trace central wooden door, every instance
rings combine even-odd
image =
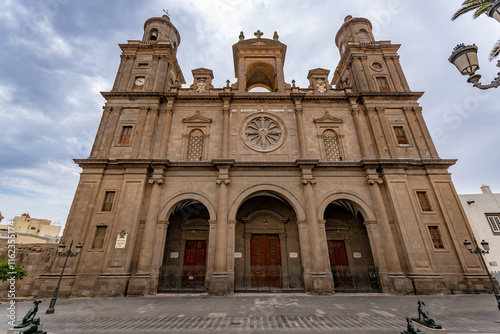
[[[255,287],[263,286],[280,287],[281,283],[281,256],[279,235],[272,234],[266,235],[259,235],[252,235],[251,242],[251,258],[252,280],[252,286]]]
[[[183,278],[183,286],[186,287],[199,286],[203,286],[204,284],[206,268],[206,259],[207,241],[203,240],[187,240],[186,243],[184,259]]]
[[[349,287],[352,285],[350,272],[348,264],[347,255],[345,246],[345,242],[342,240],[328,240],[328,246],[330,263],[334,280],[336,287]]]

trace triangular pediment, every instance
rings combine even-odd
[[[201,115],[199,111],[196,111],[198,112],[194,115],[190,117],[182,119],[183,123],[211,123],[213,119],[202,116]]]
[[[320,118],[314,119],[314,123],[329,123],[327,124],[336,123],[343,123],[343,120],[330,115],[329,114],[327,111],[324,116]]]

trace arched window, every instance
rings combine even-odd
[[[360,38],[360,41],[366,43],[370,42],[368,34],[366,30],[360,30],[358,34]]]
[[[158,30],[156,29],[152,29],[150,33],[150,35],[149,40],[154,41],[156,41],[158,37]]]
[[[200,161],[203,159],[204,143],[204,132],[199,129],[194,129],[189,133],[187,149],[187,161]]]
[[[330,129],[323,131],[323,140],[326,158],[327,161],[341,161],[342,159],[340,145],[339,138],[338,134],[334,131]]]

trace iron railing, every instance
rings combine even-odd
[[[381,286],[379,278],[378,269],[376,266],[359,265],[358,266],[338,265],[332,265],[331,269],[334,281],[335,291],[338,292],[381,292]]]

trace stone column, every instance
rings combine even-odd
[[[376,175],[369,175],[367,177],[367,182],[373,207],[377,221],[377,225],[382,240],[378,240],[383,244],[378,245],[379,253],[386,263],[386,268],[379,268],[383,271],[391,273],[396,273],[400,274],[402,272],[393,236],[388,217],[386,212],[384,203],[379,185],[383,183],[383,180]]]
[[[161,187],[164,183],[163,179],[163,175],[156,175],[149,179],[148,183],[152,185],[151,197],[150,200],[144,229],[142,239],[141,248],[138,266],[138,273],[148,273],[152,270],[151,265],[153,260],[152,256],[155,243],[155,239],[157,226],[158,216],[160,209],[161,191]]]
[[[375,109],[378,115],[379,121],[382,128],[387,146],[389,151],[390,157],[396,157],[398,156],[395,143],[395,138],[389,124],[388,123],[387,118],[385,114],[385,107],[376,107]]]
[[[436,149],[429,131],[423,118],[422,112],[422,108],[420,107],[414,107],[413,110],[415,114],[415,116],[421,129],[426,142],[430,152],[431,157],[434,158],[439,158],[439,156]]]
[[[300,157],[303,158],[307,157],[308,155],[306,142],[306,138],[304,129],[303,118],[303,109],[301,105],[301,98],[303,97],[296,97],[294,98],[295,106],[295,111],[297,130],[299,145]]]
[[[384,55],[384,59],[386,60],[386,65],[387,63],[388,70],[393,80],[393,82],[397,92],[405,91],[403,86],[400,78],[395,66],[394,61],[394,57],[399,57],[396,55]]]
[[[123,54],[121,55],[120,56],[120,63],[118,72],[113,85],[112,91],[114,91],[119,90],[121,78],[123,77],[123,73],[125,69],[126,62],[128,57],[128,56]]]
[[[410,129],[413,135],[414,141],[419,153],[421,157],[426,158],[427,158],[431,155],[429,153],[426,149],[424,144],[425,142],[425,138],[424,140],[423,135],[417,125],[416,122],[415,118],[413,116],[412,108],[410,107],[402,107],[403,111]]]
[[[163,92],[165,87],[166,80],[168,71],[168,63],[169,59],[167,55],[158,55],[159,58],[158,69],[156,73],[155,80],[153,88],[153,91],[158,92]]]
[[[315,294],[328,294],[333,292],[333,281],[329,272],[329,268],[325,268],[322,253],[322,243],[323,239],[320,237],[319,222],[318,224],[315,193],[313,186],[316,182],[312,174],[313,163],[304,161],[301,166],[302,174],[302,183],[304,187],[304,194],[306,211],[307,225],[307,237],[309,245],[310,255],[309,259],[301,259],[304,261],[311,261],[311,273],[305,273],[304,281],[309,280],[309,284],[305,282],[306,289]]]
[[[119,87],[119,91],[124,91],[128,90],[129,84],[130,82],[131,84],[131,74],[133,69],[133,65],[135,61],[136,57],[136,55],[125,55],[126,61],[122,74],[120,78],[120,82],[116,86]]]
[[[364,158],[369,157],[368,148],[366,138],[363,130],[361,125],[359,116],[360,110],[358,107],[352,106],[351,109],[351,113],[355,127],[356,133],[360,147],[362,158]]]
[[[362,54],[352,54],[351,57],[353,73],[354,77],[356,81],[358,90],[361,91],[368,91],[368,84],[363,70],[362,59],[366,58],[366,55]]]
[[[156,131],[156,125],[158,121],[158,107],[152,107],[148,109],[148,113],[145,127],[142,135],[141,144],[139,151],[139,157],[147,158],[151,158],[151,150],[153,141],[155,137]]]
[[[218,178],[216,182],[218,183],[217,202],[217,223],[216,230],[215,253],[215,270],[211,279],[211,283],[210,294],[215,295],[226,295],[228,291],[227,254],[228,218],[227,220],[228,200],[228,186],[231,181],[227,178]]]
[[[105,106],[104,108],[103,106],[103,113],[99,127],[96,136],[93,146],[91,151],[90,158],[95,158],[99,156],[100,151],[101,147],[101,143],[104,139],[103,135],[108,125],[108,121],[111,113],[112,107]]]
[[[166,104],[165,111],[166,115],[165,120],[163,131],[161,138],[161,142],[159,156],[161,158],[166,158],[168,149],[169,139],[172,121],[173,115],[173,106],[175,98],[176,97],[169,97]]]
[[[221,154],[222,158],[228,158],[229,156],[229,126],[230,128],[229,121],[230,108],[229,101],[230,103],[230,98],[225,97],[223,100],[223,111],[222,109],[223,117],[223,122],[222,141],[222,145]]]
[[[388,158],[389,156],[388,150],[386,145],[386,141],[383,134],[381,130],[379,118],[374,107],[367,107],[366,112],[369,123],[372,130],[374,143],[377,148],[379,156],[378,157],[384,158]]]

